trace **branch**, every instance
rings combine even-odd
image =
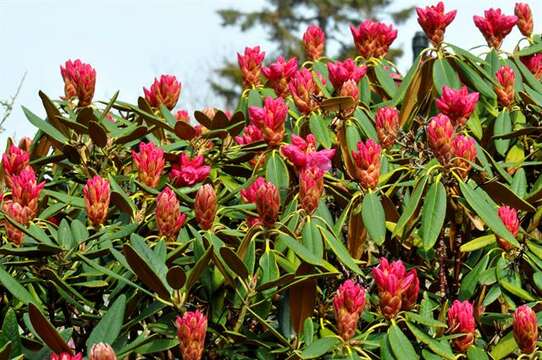
[[[7,100],[2,100],[1,99],[0,104],[4,109],[4,113],[0,121],[0,133],[4,131],[4,124],[9,116],[11,115],[15,101],[19,94],[27,74],[27,72],[25,72],[20,81],[16,91],[14,95],[9,98],[11,99]]]

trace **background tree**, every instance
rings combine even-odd
[[[234,9],[223,9],[218,12],[222,19],[222,26],[237,26],[243,31],[247,31],[257,27],[263,27],[268,35],[268,40],[275,45],[273,49],[266,49],[266,59],[273,59],[280,54],[286,57],[295,56],[303,60],[303,48],[300,39],[301,35],[308,25],[315,24],[322,28],[326,34],[326,49],[337,49],[333,54],[327,50],[327,55],[340,58],[357,55],[348,27],[352,24],[357,24],[368,18],[391,21],[396,25],[403,23],[414,13],[413,6],[394,11],[390,10],[393,0],[324,0],[320,1],[306,0],[267,0],[265,6],[260,10],[245,12]],[[219,95],[224,97],[228,106],[232,105],[238,97],[241,90],[240,84],[241,75],[236,62],[225,61],[225,65],[215,71],[221,80],[211,82],[212,89]],[[396,58],[402,56],[402,50],[393,48],[388,57]]]

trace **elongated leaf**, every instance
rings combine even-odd
[[[446,205],[447,201],[446,194],[446,190],[440,181],[436,181],[430,186],[424,202],[422,213],[422,234],[424,249],[428,250],[434,247],[443,226],[446,214]]]
[[[398,359],[409,360],[415,360],[419,358],[415,351],[413,346],[409,340],[401,330],[394,322],[388,329],[388,339],[394,354]]]
[[[402,233],[404,228],[407,223],[412,217],[417,209],[427,182],[429,177],[425,176],[419,180],[406,206],[404,211],[399,219],[393,232],[394,236]]]
[[[512,128],[512,123],[509,112],[507,110],[503,110],[496,119],[494,125],[494,136],[499,136],[511,132]],[[510,139],[494,139],[495,146],[497,151],[501,156],[505,156],[510,144]]]
[[[0,334],[0,349],[4,346],[9,343],[11,344],[10,350],[8,354],[11,353],[11,357],[5,357],[12,359],[21,354],[21,338],[19,332],[19,327],[16,316],[15,311],[11,308],[9,308],[4,317],[2,326]]]
[[[331,271],[337,271],[333,266],[322,259],[316,256],[300,242],[286,234],[282,233],[284,234],[279,235],[279,239],[298,256],[307,263],[323,267]]]
[[[16,279],[15,279],[7,272],[6,272],[2,266],[0,266],[0,282],[7,291],[8,291],[15,297],[25,304],[29,304],[37,301]]]
[[[27,107],[22,106],[22,110],[29,121],[31,123],[53,139],[63,144],[67,144],[68,140],[63,134],[52,125],[48,122],[41,119],[36,115],[26,108]]]
[[[519,244],[515,238],[507,229],[497,214],[497,209],[492,208],[490,204],[483,198],[488,195],[480,189],[474,190],[469,184],[462,182],[459,183],[461,191],[467,202],[480,218],[487,224],[490,229],[494,231],[496,235],[501,237],[518,248]],[[482,192],[484,196],[481,195]]]
[[[329,352],[335,348],[340,344],[341,340],[336,337],[325,337],[317,340],[303,350],[300,356],[303,359],[313,359],[322,357],[325,354]]]
[[[388,70],[384,69],[384,63],[379,63],[375,68],[375,74],[381,86],[390,98],[394,97],[397,91],[397,87]]]
[[[427,345],[432,351],[446,359],[452,360],[455,359],[454,354],[448,343],[445,344],[438,341],[429,336],[423,332],[411,323],[407,321],[406,323],[409,329],[416,338],[423,343]]]
[[[491,352],[492,359],[498,360],[503,359],[514,352],[518,348],[517,344],[514,339],[512,331],[510,332],[502,338],[493,349]]]
[[[222,258],[228,267],[236,274],[243,279],[247,279],[249,275],[249,272],[246,266],[240,258],[239,258],[234,251],[227,247],[221,247],[220,250],[220,254]]]
[[[316,299],[316,291],[317,283],[315,278],[308,278],[300,282],[296,283],[289,288],[289,299],[290,313],[293,329],[298,334],[302,334],[305,319],[309,318],[314,310],[314,306]],[[302,263],[296,272],[296,276],[312,274],[313,268],[310,264]]]
[[[113,344],[119,334],[123,324],[124,317],[126,306],[126,295],[120,295],[110,307],[103,317],[93,329],[88,338],[86,343],[87,349],[91,349],[92,345],[99,343]]]
[[[496,95],[491,86],[473,69],[465,62],[460,61],[456,63],[458,64],[465,78],[470,86],[477,90],[482,96],[492,99],[496,99]]]
[[[323,237],[328,245],[335,254],[344,265],[357,274],[361,275],[362,273],[359,267],[349,253],[347,249],[342,242],[337,239],[332,233],[320,226],[319,227]]]
[[[462,252],[469,252],[477,250],[485,247],[495,242],[496,242],[496,238],[494,234],[488,234],[490,235],[485,235],[472,240],[465,244],[461,245],[460,250]]]
[[[285,163],[278,151],[274,151],[270,154],[266,164],[266,179],[271,182],[280,190],[281,194],[281,200],[284,201],[288,190],[289,184],[289,173]]]
[[[167,299],[169,298],[169,293],[162,281],[145,260],[141,255],[136,252],[132,246],[125,244],[123,248],[124,253],[129,264],[131,269],[145,285],[152,289],[159,294],[162,298]]]
[[[445,85],[452,88],[460,88],[461,84],[460,80],[456,72],[450,64],[446,58],[440,58],[435,60],[433,64],[433,82],[438,93],[442,95],[442,90]]]
[[[318,257],[323,258],[324,250],[322,236],[319,230],[316,225],[316,222],[311,219],[308,219],[303,227],[302,232],[302,241],[304,246],[311,251],[314,255]]]
[[[322,118],[322,115],[317,113],[312,113],[309,121],[309,125],[311,132],[316,138],[320,144],[326,148],[330,148],[333,143],[333,135],[331,131],[328,126],[328,122]]]
[[[377,194],[373,192],[369,192],[364,198],[362,204],[362,214],[363,222],[371,238],[375,243],[377,245],[382,245],[385,240],[385,234],[386,230],[385,223],[385,212],[380,199]]]
[[[66,343],[49,321],[32,302],[29,306],[29,316],[32,326],[40,337],[47,345],[53,352],[59,353],[66,352],[71,353],[71,349]]]

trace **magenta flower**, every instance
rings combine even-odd
[[[382,107],[377,110],[375,116],[375,122],[377,134],[381,145],[385,148],[388,148],[394,144],[400,129],[399,118],[399,111],[394,107]]]
[[[454,160],[453,162],[455,167],[459,168],[461,174],[464,179],[470,170],[475,159],[477,154],[476,143],[472,137],[460,135],[458,135],[453,139],[451,147]]]
[[[132,157],[138,169],[138,176],[140,181],[150,187],[155,188],[159,182],[161,174],[165,165],[164,155],[163,150],[152,143],[147,143],[141,142],[139,145],[139,152],[132,151]]]
[[[433,152],[442,164],[447,164],[452,155],[451,150],[451,145],[455,132],[452,124],[449,118],[443,114],[438,114],[432,118],[426,130],[428,141]]]
[[[145,98],[152,108],[159,108],[163,104],[167,109],[172,110],[178,102],[181,90],[181,84],[174,75],[161,75],[159,79],[155,78],[153,83],[149,89],[143,87]]]
[[[444,3],[441,1],[434,6],[428,6],[424,8],[419,7],[415,8],[418,16],[418,22],[428,37],[436,47],[440,46],[444,38],[444,33],[446,28],[455,18],[457,11],[455,10],[445,13]]]
[[[320,92],[316,83],[313,78],[313,74],[307,68],[302,68],[295,73],[291,78],[288,87],[297,108],[302,114],[308,114],[318,108],[318,103],[314,100],[314,95],[318,95]]]
[[[448,331],[453,334],[466,334],[464,335],[453,339],[453,343],[456,349],[460,352],[466,352],[467,350],[474,342],[476,326],[473,314],[473,305],[468,301],[461,302],[456,299],[448,311]]]
[[[29,162],[29,153],[14,145],[10,145],[7,152],[2,155],[2,161],[3,169],[5,177],[6,185],[11,188],[11,178],[16,175],[17,175],[24,169],[30,167]]]
[[[361,56],[367,59],[373,57],[377,58],[385,56],[394,40],[397,38],[397,31],[393,26],[371,20],[366,20],[357,27],[351,25],[350,29],[354,39],[355,44]]]
[[[68,100],[74,97],[78,97],[78,107],[84,107],[90,105],[95,91],[96,75],[96,71],[91,65],[84,63],[78,59],[74,61],[70,60],[66,61],[64,67],[60,67],[61,72],[65,85],[64,87],[65,97]]]
[[[156,202],[156,207],[155,216],[157,225],[160,235],[164,236],[170,240],[175,240],[179,231],[185,222],[186,218],[185,214],[181,212],[179,202],[174,192],[167,186],[157,197]]]
[[[323,30],[319,27],[315,25],[310,25],[305,32],[303,36],[303,41],[304,45],[305,53],[308,59],[313,61],[319,59],[324,54],[325,40],[325,34]]]
[[[259,128],[262,132],[264,140],[271,146],[274,147],[280,144],[284,136],[285,128],[285,123],[288,113],[288,107],[282,98],[273,99],[271,96],[264,99],[264,106],[261,108],[253,106],[249,107],[248,112],[251,122]]]
[[[523,35],[527,37],[531,37],[533,30],[533,19],[532,12],[530,6],[526,3],[515,3],[515,14],[518,19],[517,24],[518,28]]]
[[[292,133],[291,140],[291,144],[284,145],[281,150],[283,155],[300,171],[306,168],[315,167],[324,172],[328,171],[331,167],[331,161],[335,153],[335,149],[327,149],[316,151],[317,148],[316,139],[313,134],[307,135],[306,139],[305,139]]]
[[[501,9],[495,9],[491,8],[484,11],[484,17],[478,16],[474,16],[473,19],[475,24],[482,33],[489,46],[494,48],[499,49],[504,39],[512,30],[519,19],[515,16],[507,16],[502,13]]]
[[[538,339],[538,326],[536,313],[527,305],[522,305],[516,309],[513,315],[513,335],[522,353],[526,354],[530,354],[534,352]]]
[[[358,152],[352,150],[352,155],[356,169],[355,172],[355,176],[358,180],[363,188],[367,189],[371,189],[377,186],[380,174],[381,156],[381,146],[373,141],[372,139],[368,139],[366,142],[360,141],[357,145]]]
[[[207,328],[207,318],[203,313],[198,310],[195,311],[188,311],[184,313],[182,317],[178,316],[176,320],[177,326],[177,334],[179,341],[180,350],[183,360],[201,360],[205,346],[205,339]]]
[[[97,175],[88,180],[86,184],[83,188],[83,193],[88,219],[93,226],[97,226],[103,224],[107,217],[110,199],[110,186],[109,181]]]
[[[542,53],[537,53],[539,54],[528,55],[530,56],[525,56],[520,58],[523,63],[533,74],[538,80],[542,80]]]
[[[338,91],[345,82],[349,80],[353,80],[357,83],[367,72],[367,66],[362,66],[358,67],[351,58],[344,61],[337,61],[333,63],[331,62],[327,64],[329,74],[329,78],[334,88]]]
[[[508,66],[501,66],[495,75],[500,85],[495,88],[500,106],[507,107],[513,103],[515,94],[514,83],[515,85],[515,74],[512,68]]]
[[[31,167],[22,170],[19,174],[12,177],[12,199],[23,207],[27,207],[29,211],[30,217],[32,219],[37,215],[39,198],[41,191],[45,186],[45,182],[37,183],[36,175],[34,171]]]
[[[241,145],[245,145],[264,140],[263,135],[263,134],[260,129],[256,126],[252,124],[250,124],[244,128],[242,136],[236,136],[235,139],[237,143]]]
[[[498,215],[501,220],[509,232],[515,237],[518,235],[520,226],[517,210],[508,206],[501,206],[498,210]],[[513,245],[501,237],[497,236],[497,243],[504,251],[508,251],[512,249]]]
[[[317,209],[324,190],[324,171],[317,167],[309,167],[301,170],[299,177],[299,203],[301,208],[308,214],[312,214]]]
[[[348,279],[338,288],[333,300],[337,329],[339,334],[344,340],[348,340],[354,336],[360,316],[364,309],[365,305],[365,289],[361,286],[353,281]]]
[[[399,260],[390,263],[386,258],[381,258],[379,265],[372,270],[373,277],[378,288],[379,300],[379,305],[383,315],[389,319],[394,317],[402,309],[411,308],[416,302],[419,290],[419,281],[415,270],[407,272],[403,262]],[[403,306],[403,300],[405,303]]]
[[[179,163],[172,165],[171,171],[169,176],[174,185],[178,187],[187,186],[191,186],[206,179],[209,174],[211,169],[210,166],[204,165],[204,159],[202,155],[191,158],[183,152],[179,159]]]
[[[260,52],[260,48],[261,47],[257,46],[252,48],[246,47],[243,54],[237,54],[238,62],[243,78],[243,84],[245,88],[249,88],[260,84],[260,79],[261,65],[263,61],[265,56],[265,52]]]
[[[458,126],[463,126],[467,121],[474,110],[479,99],[479,93],[475,92],[469,93],[467,87],[464,86],[459,89],[454,89],[444,85],[442,92],[442,96],[436,100],[436,106],[443,114],[449,117],[453,125]]]
[[[274,89],[277,96],[284,98],[288,95],[288,83],[290,79],[294,74],[297,70],[297,59],[293,57],[287,61],[281,56],[277,58],[275,63],[270,64],[270,67],[262,67],[262,72],[269,82],[270,87]]]

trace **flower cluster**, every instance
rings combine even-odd
[[[391,45],[397,36],[397,31],[393,26],[371,20],[366,20],[357,27],[351,25],[350,28],[356,47],[362,57],[366,59],[374,57],[375,59],[386,55]]]
[[[74,61],[70,60],[66,61],[65,65],[60,68],[62,77],[64,81],[64,86],[65,98],[69,100],[77,96],[79,107],[84,107],[90,105],[95,92],[96,72],[94,68],[88,64],[82,62],[78,59]]]

